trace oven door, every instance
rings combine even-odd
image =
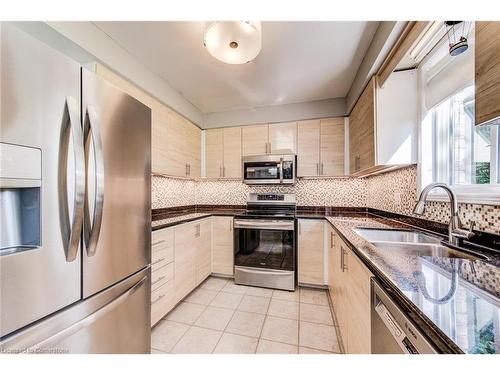
[[[294,271],[295,267],[295,241],[294,237],[295,229],[294,220],[245,219],[234,219],[235,239],[235,266],[259,268],[277,270],[290,271]]]

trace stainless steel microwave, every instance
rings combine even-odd
[[[243,179],[245,184],[294,184],[296,180],[296,155],[290,154],[285,155],[267,155],[243,157]]]

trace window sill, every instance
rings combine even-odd
[[[500,185],[496,185],[494,186],[452,186],[451,188],[457,197],[458,203],[480,204],[483,205],[500,205]],[[436,192],[429,194],[427,201],[449,202],[449,198],[447,194],[436,189]]]

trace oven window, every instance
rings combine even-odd
[[[236,231],[235,256],[235,265],[248,267],[263,268],[282,270],[294,270],[294,240],[293,231],[254,229],[239,229]]]
[[[263,179],[279,179],[279,166],[275,163],[246,163],[244,173],[245,174],[244,179],[258,180]]]

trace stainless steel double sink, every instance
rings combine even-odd
[[[442,243],[442,238],[415,230],[400,230],[369,228],[357,228],[353,230],[360,236],[369,242],[374,246],[382,250],[397,253],[400,255],[456,258],[472,260],[486,260],[488,259],[485,255],[454,249]]]

